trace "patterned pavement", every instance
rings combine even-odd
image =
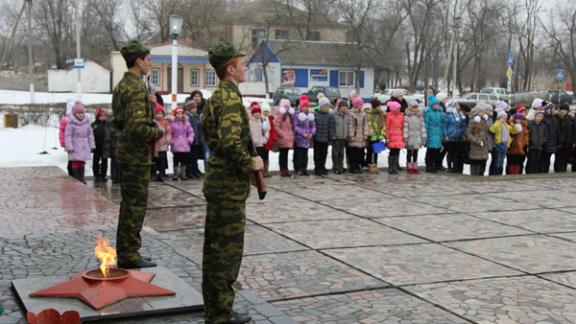
[[[268,180],[269,194],[263,203],[253,195],[248,202],[245,256],[238,284],[237,308],[249,311],[259,323],[576,323],[576,199],[575,177],[571,174],[473,179],[469,177],[449,175],[390,176],[366,174],[284,179],[276,176]],[[119,188],[115,185],[83,185],[72,180],[57,168],[0,168],[0,249],[0,301],[7,311],[0,323],[23,323],[22,314],[9,287],[10,279],[60,275],[95,267],[96,263],[90,252],[95,237],[102,233],[113,239],[119,199]],[[205,206],[200,181],[151,183],[148,214],[145,222],[144,251],[194,287],[199,288]],[[198,313],[118,321],[122,323],[203,323]]]

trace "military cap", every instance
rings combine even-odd
[[[141,44],[137,41],[133,40],[126,43],[124,47],[122,47],[121,52],[122,56],[125,57],[132,55],[145,54],[150,53],[150,49]]]
[[[209,61],[213,68],[217,70],[220,66],[224,64],[231,59],[237,57],[245,56],[245,54],[241,53],[235,48],[233,44],[222,42],[220,42],[209,50]]]

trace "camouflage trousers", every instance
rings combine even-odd
[[[120,165],[121,170],[120,174],[121,194],[122,200],[120,205],[120,209],[117,232],[117,242],[116,246],[118,258],[118,262],[128,262],[138,260],[140,257],[139,250],[141,246],[141,241],[140,232],[142,228],[146,211],[148,194],[148,186],[150,178],[150,166],[144,166]]]
[[[211,201],[207,196],[207,211],[205,227],[205,235],[203,257],[203,279],[202,286],[205,308],[205,315],[206,323],[223,323],[231,319],[235,293],[232,286],[237,279],[241,264],[243,254],[245,223],[245,201],[235,201],[225,200]]]

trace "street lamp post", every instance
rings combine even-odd
[[[77,93],[79,100],[82,95],[82,87],[81,68],[83,68],[83,62],[81,62],[81,22],[81,0],[77,0],[76,4],[77,8],[76,15],[76,58],[75,67],[77,70]]]
[[[171,83],[171,109],[175,109],[177,102],[177,73],[178,69],[177,56],[177,38],[181,31],[183,21],[182,17],[175,15],[170,15],[169,20],[170,29],[170,33],[172,41],[172,46]]]

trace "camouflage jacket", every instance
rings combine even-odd
[[[208,167],[203,190],[207,199],[246,201],[250,191],[250,172],[255,168],[251,155],[248,150],[248,146],[251,140],[248,117],[242,102],[242,97],[236,85],[230,81],[222,80],[219,84],[218,89],[212,94],[202,114],[202,131],[205,141],[213,152],[208,161]]]
[[[152,164],[152,151],[154,142],[163,136],[163,132],[154,125],[153,118],[153,105],[148,96],[148,92],[142,79],[130,72],[126,72],[123,78],[114,89],[112,100],[112,107],[114,115],[114,125],[119,132],[116,151],[116,155],[118,163],[124,165],[146,166]]]

